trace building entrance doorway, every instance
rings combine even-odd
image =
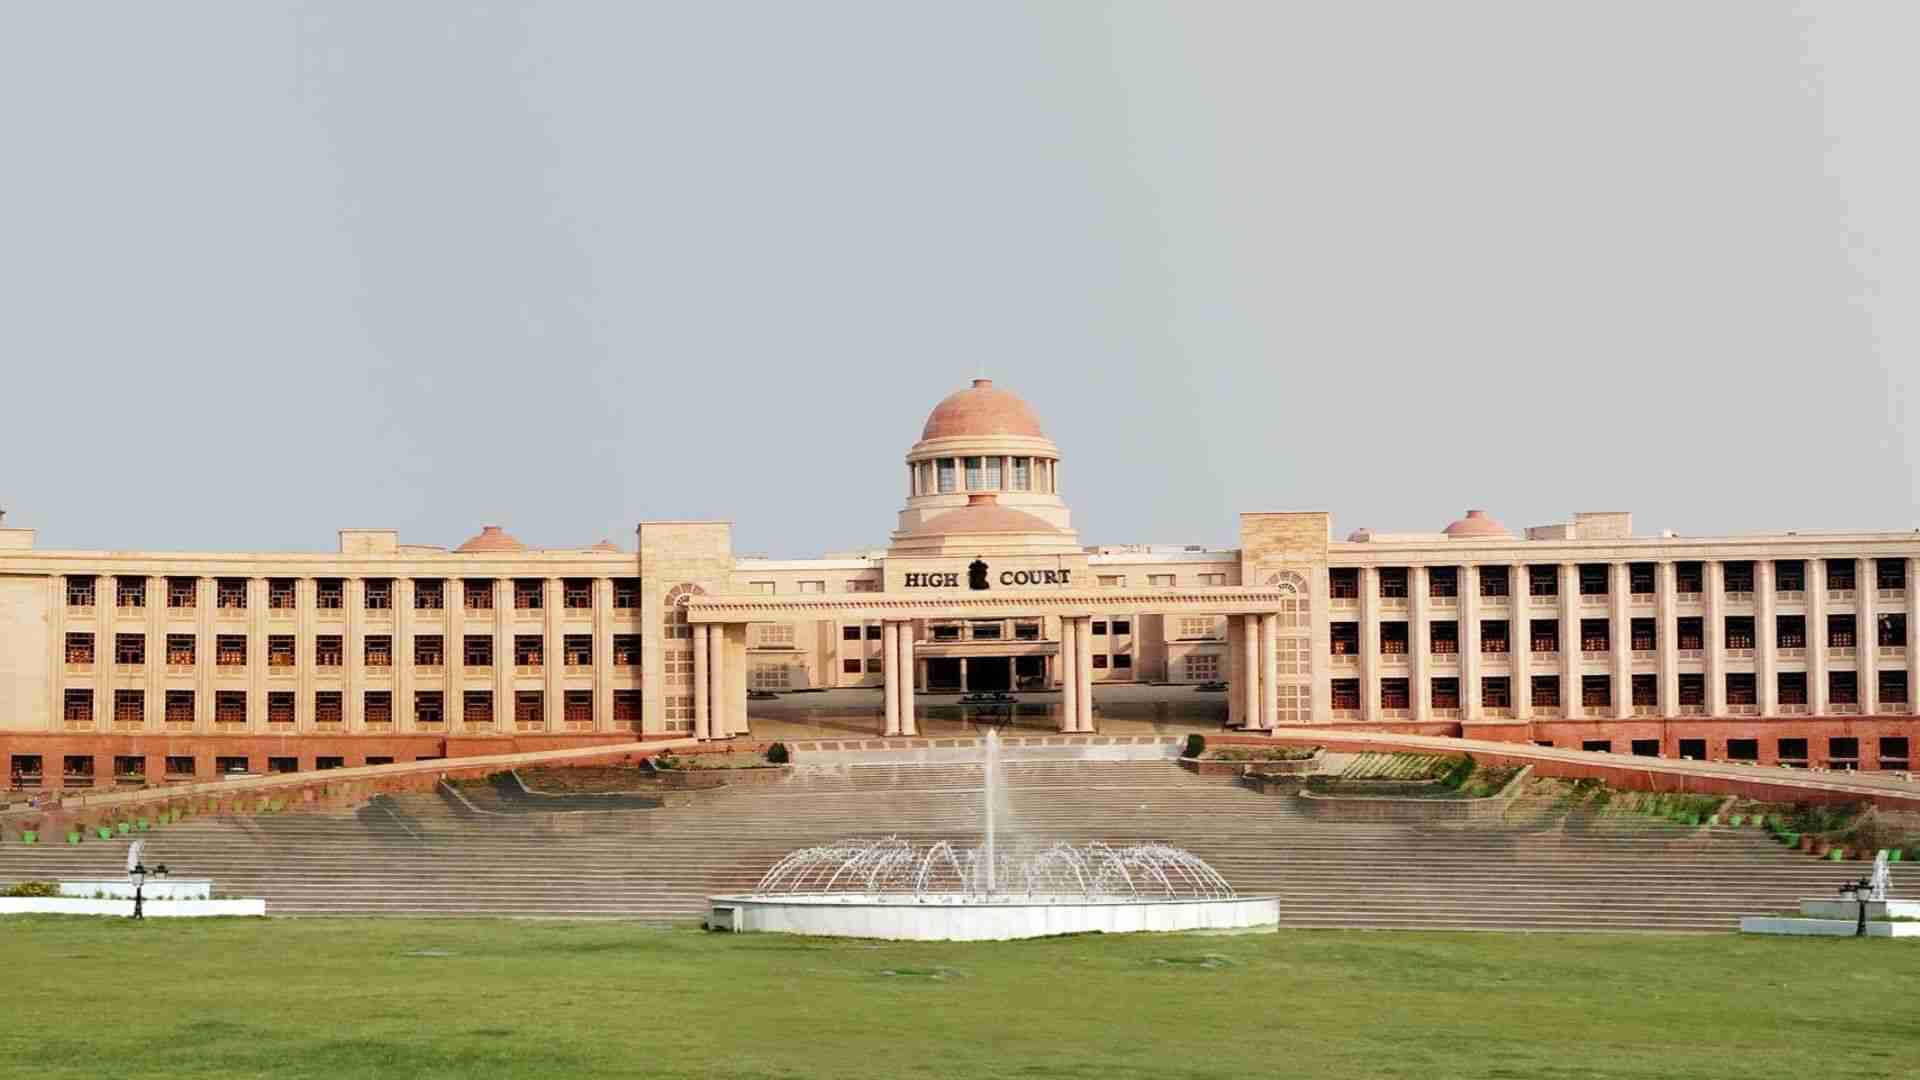
[[[961,690],[961,670],[960,661],[956,658],[946,658],[930,657],[925,660],[925,689],[929,692],[954,692]]]
[[[970,657],[967,663],[967,693],[988,693],[1009,691],[1013,689],[1013,660],[1009,657]]]
[[[1047,658],[1043,656],[1022,656],[1014,659],[1015,690],[1044,690],[1048,688],[1047,673]]]

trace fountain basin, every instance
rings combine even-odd
[[[707,925],[710,929],[900,940],[1005,940],[1087,932],[1121,933],[1196,930],[1249,930],[1276,927],[1280,911],[1277,897],[1238,897],[1143,899],[1126,897],[1048,896],[979,896],[962,893],[907,895],[837,893],[829,895],[745,895],[712,897]]]

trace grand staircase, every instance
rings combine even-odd
[[[529,797],[510,781],[377,799],[359,810],[190,819],[148,835],[147,862],[165,862],[180,876],[211,877],[222,894],[264,896],[273,915],[469,915],[691,919],[704,914],[709,895],[749,890],[768,866],[792,848],[853,836],[972,840],[983,814],[983,776],[978,764],[851,764],[796,770],[790,782],[667,797]],[[1733,931],[1740,915],[1792,908],[1801,896],[1827,896],[1862,868],[1792,854],[1753,829],[1689,828],[1638,816],[1568,811],[1546,784],[1516,800],[1502,823],[1422,826],[1328,823],[1301,815],[1290,796],[1255,793],[1229,778],[1196,776],[1167,761],[1005,763],[1003,836],[1116,842],[1157,839],[1185,846],[1209,861],[1242,893],[1279,896],[1283,926],[1320,927],[1674,931]],[[0,845],[0,881],[113,875],[125,865],[123,841],[27,846],[10,837]],[[1903,863],[1895,868],[1895,895],[1902,895]]]

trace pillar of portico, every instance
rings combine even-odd
[[[393,624],[393,686],[390,702],[391,730],[398,735],[413,732],[412,698],[415,687],[414,662],[415,611],[414,604],[415,584],[411,578],[397,577],[392,584]],[[503,706],[496,700],[495,711],[497,724],[510,732],[514,729],[512,703],[507,701],[504,726],[497,723]]]
[[[1563,562],[1558,567],[1558,634],[1560,650],[1560,671],[1562,714],[1566,719],[1576,719],[1585,716],[1583,692],[1584,660],[1584,642],[1580,630],[1580,622],[1585,610],[1579,595],[1579,569],[1577,563]]]
[[[194,667],[196,722],[196,731],[204,733],[214,730],[214,648],[213,617],[214,587],[212,577],[197,577],[195,581],[195,663]],[[102,654],[96,644],[96,664],[104,662]]]
[[[1092,651],[1091,616],[1082,616],[1076,620],[1076,640],[1077,644],[1075,668],[1078,679],[1076,725],[1076,730],[1085,733],[1093,732]]]
[[[915,682],[916,666],[913,622],[909,620],[896,623],[896,641],[899,655],[898,666],[898,680],[900,733],[909,736],[918,735],[915,699]]]
[[[1075,661],[1078,650],[1075,620],[1069,617],[1062,617],[1060,621],[1061,631],[1059,655],[1061,691],[1062,695],[1059,728],[1060,732],[1073,732],[1077,726],[1078,706],[1078,673]]]
[[[1433,665],[1431,654],[1431,598],[1429,594],[1429,568],[1415,565],[1408,570],[1409,613],[1409,704],[1413,721],[1429,721],[1432,717],[1431,689],[1430,682]]]
[[[1905,644],[1908,669],[1908,704],[1906,712],[1912,714],[1920,711],[1916,704],[1920,699],[1920,558],[1908,559],[1906,579],[1907,617],[1907,634]]]
[[[564,687],[565,661],[562,613],[564,586],[560,578],[548,578],[543,581],[542,653],[543,699],[544,711],[542,731],[564,730]],[[499,697],[496,693],[495,712],[495,726],[498,731],[500,712]]]
[[[1483,666],[1481,651],[1481,631],[1482,609],[1479,582],[1479,566],[1466,563],[1457,568],[1459,622],[1458,626],[1461,716],[1463,720],[1480,720],[1484,718],[1484,707],[1482,690]]]
[[[1277,727],[1278,709],[1277,655],[1278,651],[1279,613],[1275,612],[1259,615],[1261,671],[1261,710],[1259,718],[1259,729],[1270,731]]]
[[[596,578],[592,583],[593,606],[592,610],[593,730],[602,732],[612,730],[614,721],[613,696],[613,635],[612,624],[613,582],[611,578]],[[505,706],[509,718],[515,715],[513,701],[508,701]]]
[[[367,678],[365,659],[366,620],[365,605],[365,579],[353,577],[343,581],[345,611],[344,652],[346,682],[343,706],[346,732],[358,734],[365,730],[365,702]],[[451,718],[459,717],[460,702],[447,702],[447,715]],[[447,731],[458,730],[450,722]],[[249,702],[249,720],[252,714],[252,703]]]
[[[1360,637],[1359,656],[1361,691],[1361,720],[1374,721],[1380,719],[1382,666],[1380,632],[1379,578],[1376,568],[1364,566],[1358,569],[1358,603],[1360,611]]]
[[[899,623],[890,620],[882,622],[885,736],[895,736],[900,734],[900,702]]]
[[[1525,563],[1508,566],[1509,584],[1509,616],[1510,696],[1514,718],[1518,721],[1532,720],[1531,611],[1530,576]]]
[[[1773,561],[1769,559],[1755,560],[1754,572],[1757,699],[1763,716],[1778,716],[1779,705],[1778,684],[1778,636],[1776,624],[1777,597]]]
[[[727,690],[726,630],[723,624],[713,624],[710,629],[710,653],[708,662],[710,721],[710,732],[713,738],[727,738],[736,733]]]
[[[1258,615],[1248,614],[1240,616],[1241,632],[1243,684],[1237,689],[1241,692],[1242,725],[1245,730],[1259,730],[1261,726],[1263,693],[1261,675],[1262,668],[1260,653],[1261,620]]]
[[[1677,563],[1662,560],[1656,567],[1656,644],[1658,652],[1658,707],[1664,716],[1678,716],[1678,687],[1679,664],[1677,641]]]
[[[1879,689],[1878,682],[1879,659],[1878,654],[1878,580],[1876,559],[1867,558],[1856,561],[1856,676],[1861,715],[1872,716],[1878,712]]]
[[[693,625],[693,735],[697,740],[705,741],[712,738],[710,690],[708,669],[710,641],[710,628],[708,624],[699,623]],[[888,727],[892,727],[891,716]]]
[[[1625,562],[1613,562],[1609,569],[1609,618],[1610,678],[1612,698],[1612,715],[1616,718],[1632,717],[1632,668],[1630,600],[1629,590],[1631,586],[1629,565]]]
[[[1704,562],[1703,632],[1705,684],[1708,715],[1718,717],[1727,715],[1727,665],[1725,623],[1725,564],[1717,559]]]
[[[1809,558],[1804,561],[1804,581],[1806,592],[1806,651],[1809,712],[1815,716],[1827,715],[1830,708],[1829,682],[1828,631],[1827,623],[1829,607],[1826,564],[1824,558]]]

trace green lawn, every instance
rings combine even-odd
[[[888,944],[664,930],[623,923],[359,920],[106,920],[15,916],[1,920],[0,1075],[27,1077],[367,1076],[1032,1077],[1740,1077],[1912,1077],[1920,1066],[1920,1018],[1911,998],[1920,981],[1920,947],[1907,942],[1709,937],[1307,932],[1238,936],[1079,937],[987,945]]]

